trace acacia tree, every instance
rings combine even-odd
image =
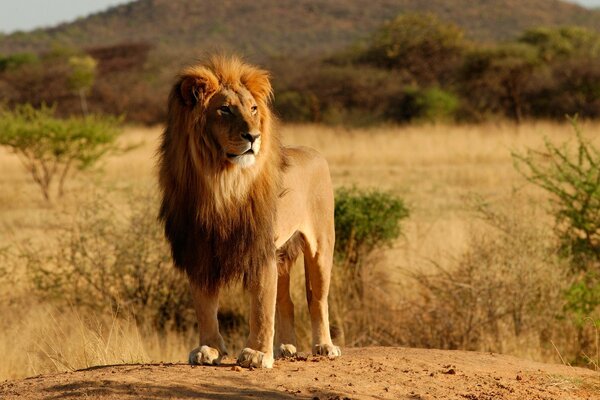
[[[585,28],[573,26],[574,27],[562,27],[558,28],[540,27],[527,30],[519,37],[519,42],[531,45],[538,49],[539,57],[545,62],[551,62],[557,59],[582,58],[595,58],[600,57],[600,34]]]
[[[525,110],[525,94],[540,63],[537,57],[536,49],[527,44],[516,43],[501,45],[489,48],[482,48],[473,50],[466,55],[460,73],[462,83],[461,87],[464,97],[470,104],[473,109],[480,113],[491,112],[502,112],[520,122],[523,118]]]
[[[431,14],[405,14],[397,17],[393,20],[385,24],[372,36],[367,49],[360,58],[361,61],[381,67],[403,71],[418,83],[428,84],[437,82],[448,72],[453,69],[455,63],[459,60],[464,48],[464,33],[458,26],[443,21]]]
[[[18,106],[13,110],[0,110],[0,145],[6,146],[17,155],[35,183],[39,186],[46,201],[50,202],[52,198],[51,190],[53,183],[57,181],[57,193],[60,198],[64,193],[64,186],[66,179],[75,168],[81,170],[91,167],[102,157],[109,152],[116,150],[115,141],[121,132],[121,118],[91,115],[82,118],[74,117],[63,119],[54,117],[54,108],[43,106],[37,109],[29,104]]]

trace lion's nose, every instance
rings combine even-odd
[[[254,134],[247,132],[246,133],[242,133],[241,136],[244,140],[245,139],[251,143],[253,143],[261,136],[260,133]]]

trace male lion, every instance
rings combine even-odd
[[[159,151],[159,178],[162,195],[160,214],[176,267],[186,272],[190,283],[200,331],[199,347],[190,352],[190,364],[218,364],[227,352],[219,329],[217,317],[219,289],[239,277],[251,295],[250,331],[246,347],[237,358],[241,366],[272,368],[275,315],[278,323],[277,343],[280,356],[292,356],[295,352],[294,310],[289,291],[291,267],[300,251],[304,252],[307,298],[311,317],[313,353],[339,357],[341,349],[333,345],[330,335],[327,303],[334,245],[333,192],[327,163],[315,150],[299,147],[283,147],[276,132],[272,130],[270,103],[272,89],[267,72],[245,63],[234,57],[212,57],[209,62],[185,68],[171,91],[168,106],[168,120]]]

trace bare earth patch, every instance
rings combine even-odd
[[[492,353],[375,347],[367,348],[344,349],[343,356],[335,360],[311,356],[290,360],[278,360],[273,370],[248,370],[233,366],[234,359],[227,359],[221,367],[194,367],[183,364],[167,364],[103,366],[66,373],[35,377],[17,381],[8,381],[0,384],[0,399],[48,399],[69,398],[120,399],[186,399],[190,398],[211,399],[292,399],[296,398],[321,399],[456,399],[480,400],[501,399],[600,399],[600,374],[590,370],[559,365],[544,364]]]

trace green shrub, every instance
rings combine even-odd
[[[391,244],[401,233],[400,221],[408,217],[409,212],[402,199],[390,193],[373,190],[362,190],[355,188],[343,188],[336,191],[335,214],[336,247],[335,251],[336,259],[351,268],[359,268],[364,258],[374,250]]]
[[[394,320],[389,298],[376,295],[382,287],[381,277],[375,272],[377,250],[390,245],[399,237],[402,231],[400,222],[409,216],[409,212],[402,199],[390,193],[374,190],[363,190],[355,188],[343,188],[336,191],[335,212],[335,230],[336,234],[335,263],[333,276],[331,301],[332,311],[332,322],[340,342],[349,345],[357,345],[390,344],[390,333],[395,327],[390,327],[390,322]]]
[[[600,273],[600,150],[584,138],[576,120],[571,119],[575,134],[573,147],[566,143],[557,146],[546,139],[544,151],[529,150],[526,154],[513,154],[516,169],[529,181],[549,193],[553,202],[553,211],[556,222],[555,226],[563,255],[572,257],[574,270],[586,272],[593,267]]]
[[[600,324],[600,150],[584,138],[575,118],[571,122],[575,131],[574,144],[564,143],[557,146],[546,139],[544,151],[529,150],[526,154],[514,154],[515,165],[518,171],[530,182],[543,189],[551,196],[555,221],[555,230],[559,243],[558,247],[561,255],[570,262],[571,284],[565,292],[565,311],[574,321],[578,329],[577,336],[580,357],[588,353],[593,342],[587,324],[591,321],[593,326]]]
[[[46,201],[51,201],[51,187],[58,178],[58,195],[62,196],[64,192],[64,184],[67,177],[74,168],[81,170],[91,167],[101,158],[109,152],[116,150],[115,141],[122,131],[119,127],[122,118],[92,115],[81,118],[73,117],[66,119],[59,119],[54,116],[54,109],[46,106],[37,109],[29,105],[21,105],[12,110],[0,110],[0,145],[6,146],[17,155],[35,183],[39,186]]]
[[[454,117],[459,106],[460,101],[455,95],[438,87],[434,87],[423,89],[412,87],[408,87],[405,92],[405,97],[402,106],[403,112],[410,116],[411,120],[426,122],[438,122],[451,121]]]
[[[39,62],[39,59],[37,55],[29,53],[18,53],[13,55],[5,56],[0,56],[0,72],[8,70],[16,69],[24,65],[31,64],[35,64]]]

